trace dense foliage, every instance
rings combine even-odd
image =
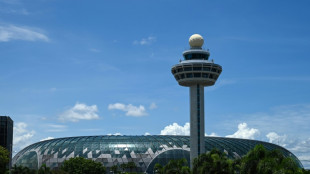
[[[191,172],[189,167],[188,166],[187,160],[183,158],[184,159],[174,160],[170,160],[167,165],[163,166],[157,163],[154,167],[154,173],[159,174],[190,174]]]
[[[9,163],[9,151],[5,148],[1,146],[0,147],[0,174],[4,174],[6,172],[8,163]]]
[[[77,158],[71,158],[68,160],[64,161],[64,162],[61,168],[64,171],[70,174],[104,174],[106,173],[106,169],[101,163],[91,160],[80,157],[75,157]]]
[[[264,174],[273,173],[283,173],[288,174],[292,173],[296,174],[303,173],[303,172],[298,166],[296,162],[290,157],[285,157],[279,150],[275,150],[269,151],[265,149],[263,145],[257,145],[255,148],[248,152],[246,156],[241,159],[241,165],[240,172],[241,174],[254,173]]]
[[[258,145],[250,151],[242,158],[233,160],[228,158],[226,154],[216,149],[204,154],[201,154],[198,158],[194,159],[193,166],[191,173],[195,174],[310,174],[310,171],[307,171],[298,167],[297,163],[290,157],[285,157],[279,150],[275,150],[269,151],[265,149],[263,145]],[[186,172],[190,173],[189,171],[182,171],[182,167],[187,167],[187,163],[182,164],[177,160],[171,160],[166,166],[162,166],[159,164],[154,165],[154,173],[163,174],[187,174]]]
[[[193,173],[202,174],[206,173],[215,174],[227,174],[234,173],[234,170],[236,170],[238,165],[234,165],[234,161],[228,158],[226,154],[216,149],[213,149],[211,152],[200,155],[198,158],[194,159],[193,166]]]

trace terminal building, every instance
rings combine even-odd
[[[124,163],[134,162],[136,166],[135,172],[140,172],[153,173],[154,164],[158,163],[165,165],[172,159],[186,158],[190,166],[194,158],[215,148],[227,154],[230,159],[238,159],[245,155],[258,144],[263,144],[267,150],[279,149],[285,157],[292,157],[297,164],[302,168],[302,165],[295,155],[284,148],[274,144],[260,141],[234,138],[210,137],[205,137],[204,100],[204,87],[210,86],[214,85],[222,72],[222,68],[219,64],[215,64],[213,60],[209,60],[210,52],[202,48],[204,41],[201,35],[195,34],[189,38],[190,49],[183,52],[184,59],[172,67],[171,72],[179,85],[189,87],[190,101],[190,136],[163,136],[159,135],[151,136],[88,136],[60,138],[38,142],[25,148],[15,155],[13,159],[13,164],[26,166],[30,168],[37,169],[44,163],[51,168],[59,168],[65,160],[74,157],[82,157],[94,160],[102,163],[110,172],[110,168],[115,165],[119,166]]]
[[[53,139],[35,143],[25,148],[15,155],[13,159],[13,164],[26,166],[30,168],[37,169],[43,164],[45,164],[51,168],[59,168],[64,161],[73,157],[84,157],[101,163],[110,170],[113,165],[117,165],[119,166],[124,163],[133,162],[135,163],[137,167],[134,171],[139,172],[153,173],[153,168],[156,163],[159,163],[163,165],[167,164],[169,160],[185,158],[189,163],[190,159],[190,136],[179,136],[149,135],[147,136],[88,136],[61,138]],[[286,157],[292,157],[299,166],[302,167],[302,165],[296,156],[282,147],[277,145],[261,141],[233,138],[211,137],[205,137],[203,142],[206,153],[214,148],[216,148],[227,154],[230,159],[237,159],[245,155],[250,150],[254,148],[256,144],[263,144],[267,150],[279,149]]]

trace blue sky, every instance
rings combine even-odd
[[[164,0],[150,1],[142,0],[86,1],[36,0],[31,1],[11,0],[0,0],[0,115],[9,115],[14,121],[14,150],[18,151],[25,146],[43,139],[70,136],[115,134],[127,135],[188,134],[189,128],[189,89],[178,85],[170,71],[172,66],[182,59],[182,52],[189,48],[188,41],[191,34],[200,33],[205,39],[204,49],[210,49],[211,58],[223,67],[223,71],[216,85],[205,89],[205,106],[206,134],[210,135],[257,139],[282,145],[296,154],[302,161],[306,168],[310,168],[310,73],[309,64],[310,44],[309,1],[303,1],[190,1]]]

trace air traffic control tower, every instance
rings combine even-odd
[[[214,62],[209,60],[210,54],[208,50],[201,49],[204,43],[204,40],[202,36],[198,34],[193,34],[189,39],[190,49],[183,52],[184,59],[178,64],[173,66],[171,71],[175,78],[181,86],[190,87],[190,152],[190,160],[192,166],[193,159],[199,155],[205,152],[205,145],[204,138],[205,134],[204,105],[204,87],[214,85],[222,71],[222,67]]]

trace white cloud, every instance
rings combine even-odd
[[[46,138],[39,140],[42,141],[54,139],[54,137],[48,137]]]
[[[166,126],[162,131],[161,129],[160,135],[190,135],[190,125],[187,121],[184,126],[181,126],[176,123],[174,123],[171,125]]]
[[[126,105],[121,103],[117,103],[113,104],[109,104],[108,109],[111,110],[115,110],[113,109],[120,110],[126,112],[126,115],[129,116],[133,116],[137,117],[144,116],[148,115],[144,106],[140,105],[138,106],[140,107],[135,106],[131,104]]]
[[[112,134],[110,133],[106,135],[111,136],[113,135],[116,136],[122,136],[122,134],[120,133],[116,133]]]
[[[13,143],[14,151],[18,151],[22,148],[26,147],[27,145],[31,144],[31,138],[35,135],[35,131],[33,130],[27,130],[27,124],[23,122],[17,122],[14,127],[13,134]]]
[[[152,102],[149,107],[149,109],[153,110],[154,109],[158,108],[157,107],[156,103]]]
[[[304,153],[305,155],[307,152],[310,157],[310,138],[309,138],[305,140],[301,140],[296,143],[294,143],[294,146],[290,148],[289,149],[296,152],[300,153]]]
[[[7,42],[12,40],[16,40],[35,41],[45,41],[45,42],[49,41],[49,38],[41,32],[39,31],[35,31],[35,29],[31,29],[26,27],[19,27],[12,25],[8,25],[10,26],[0,26],[0,42]]]
[[[217,137],[219,136],[215,133],[213,132],[209,135],[206,133],[205,132],[205,136],[212,136],[210,137],[214,136],[212,137]]]
[[[46,125],[46,127],[47,129],[44,131],[49,132],[61,132],[66,131],[67,127],[66,125],[51,124],[50,124]]]
[[[284,147],[290,151],[295,155],[297,156],[304,166],[306,168],[310,169],[310,138],[306,139],[296,139],[296,137],[290,137],[286,135],[279,135],[275,132],[271,132],[266,135],[266,136],[269,140],[270,144],[271,143],[277,144]]]
[[[146,38],[142,38],[140,41],[136,40],[132,43],[134,44],[145,45],[148,45],[156,41],[156,38],[151,36],[150,36]]]
[[[280,145],[284,147],[288,144],[284,143],[286,142],[287,136],[285,135],[281,136],[274,132],[269,132],[266,136],[268,139],[270,143],[272,143]]]
[[[143,135],[148,136],[146,135],[151,135],[151,134],[147,132]]]
[[[66,121],[77,122],[80,120],[88,120],[99,119],[99,115],[97,114],[98,110],[97,106],[95,105],[87,106],[86,104],[80,103],[76,103],[73,107],[69,109],[64,112],[59,116],[59,120],[64,122]]]
[[[256,135],[260,134],[258,129],[250,128],[247,127],[247,123],[241,123],[238,125],[238,129],[234,134],[225,136],[227,137],[236,138],[250,139],[254,139]]]
[[[290,137],[294,137],[297,133],[300,138],[309,138],[310,126],[309,127],[310,119],[310,104],[298,104],[296,105],[286,105],[274,107],[269,110],[270,111],[265,112],[261,112],[249,114],[236,114],[230,115],[230,117],[239,118],[234,121],[228,120],[223,126],[232,126],[231,122],[236,123],[245,122],[258,128],[263,135],[267,134],[272,131],[275,132],[280,132],[281,134],[285,134]]]
[[[230,126],[237,124],[241,122],[245,122],[259,130],[261,136],[255,138],[260,140],[272,142],[281,145],[285,145],[285,148],[289,150],[297,156],[298,158],[303,157],[310,157],[310,135],[309,137],[310,127],[309,125],[310,121],[310,104],[305,104],[285,105],[273,107],[268,111],[260,112],[249,114],[233,114],[228,117],[233,118],[238,118],[234,120],[228,118],[227,121],[223,121],[219,127],[225,127],[230,129],[234,129]],[[310,169],[310,162],[302,161],[303,165]],[[277,134],[268,134],[274,132]],[[307,159],[310,161],[310,158]]]
[[[173,123],[173,124],[167,126],[162,130],[161,131],[160,135],[190,135],[190,123],[188,122],[183,125],[185,126],[178,125],[177,123]],[[209,135],[206,133],[205,132],[205,136],[218,136],[217,134],[213,133],[212,133]]]

